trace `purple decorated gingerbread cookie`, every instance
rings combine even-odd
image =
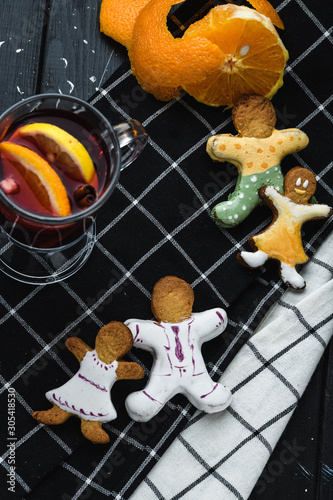
[[[151,352],[154,356],[154,361],[147,386],[143,390],[130,394],[126,400],[126,407],[129,414],[134,420],[145,422],[154,417],[173,396],[179,393],[184,394],[195,407],[208,413],[212,413],[224,410],[231,402],[231,393],[229,389],[221,384],[213,381],[208,374],[201,352],[201,344],[219,335],[225,330],[227,323],[227,316],[224,310],[219,307],[199,313],[192,313],[192,309],[194,298],[193,290],[188,283],[174,276],[166,276],[158,281],[155,285],[152,296],[152,311],[157,321],[130,319],[125,322],[132,332],[134,339],[134,346]]]

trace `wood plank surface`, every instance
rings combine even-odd
[[[47,3],[43,0],[31,0],[27,1],[17,0],[2,0],[1,5],[0,40],[1,74],[0,112],[4,111],[7,107],[24,98],[35,93],[37,88],[39,72],[40,55],[43,37],[45,33],[45,15]]]
[[[45,42],[44,58],[41,75],[41,92],[47,92],[51,91],[74,95],[87,100],[95,91],[115,70],[123,61],[126,56],[126,49],[100,32],[99,23],[100,0],[75,0],[69,1],[65,0],[54,0],[50,6],[47,36]]]

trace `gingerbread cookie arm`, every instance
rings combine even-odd
[[[213,136],[207,141],[206,150],[209,155],[213,160],[223,162],[227,161],[233,164],[237,167],[240,172],[242,171],[242,166],[244,159],[244,154],[240,143],[240,139],[238,136],[234,136],[230,134],[221,134]]]
[[[131,362],[119,361],[118,364],[116,371],[117,378],[118,380],[123,379],[140,379],[144,377],[145,373],[143,368],[138,364],[134,362]]]
[[[279,151],[280,149],[281,159],[285,157],[286,155],[294,153],[299,151],[305,148],[309,143],[309,138],[305,133],[298,129],[285,129],[283,130],[277,131],[280,139],[281,143],[276,146]]]
[[[199,341],[200,344],[214,338],[222,333],[225,329],[228,321],[226,312],[221,308],[216,308],[200,313],[192,313],[192,318],[194,319],[193,326],[195,330],[195,336]]]
[[[155,328],[158,323],[150,320],[144,320],[130,319],[125,321],[125,325],[129,328],[133,336],[133,346],[152,352],[160,345],[160,337],[155,334]],[[162,326],[159,328],[163,328]]]
[[[93,349],[89,347],[86,343],[79,338],[77,337],[69,337],[71,338],[67,339],[65,344],[68,350],[73,353],[76,358],[77,358],[79,362],[81,362],[88,351],[92,351]]]
[[[314,205],[309,205],[307,208],[306,206],[307,210],[308,219],[312,219],[314,218],[318,219],[322,218],[326,218],[332,215],[333,211],[332,207],[329,206],[324,204],[312,204]]]
[[[259,196],[269,205],[273,212],[274,213],[278,212],[277,211],[277,207],[281,204],[280,203],[284,204],[285,200],[284,196],[271,186],[264,186],[259,189]]]

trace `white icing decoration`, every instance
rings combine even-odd
[[[249,267],[256,268],[261,266],[268,260],[268,256],[265,252],[258,250],[258,251],[251,253],[253,252],[246,252],[244,251],[240,252],[242,258]]]
[[[239,198],[242,198],[240,199],[244,198],[244,193],[239,193]]]
[[[232,216],[229,216],[228,219],[231,220],[232,220]]]
[[[245,188],[249,188],[249,185],[245,185]]]
[[[235,214],[234,217],[236,219],[238,219],[238,214]]]
[[[55,389],[48,391],[45,395],[47,399],[68,412],[76,415],[85,420],[94,421],[107,422],[115,419],[117,415],[110,397],[110,391],[117,378],[116,371],[118,364],[117,360],[108,365],[99,360],[96,350],[87,352],[82,361],[78,372],[67,382],[63,385]]]
[[[244,205],[242,206],[242,210],[246,211],[244,210],[246,210],[246,206]]]
[[[301,276],[296,270],[295,268],[282,262],[281,265],[281,277],[284,282],[288,282],[292,287],[296,289],[300,289],[304,288],[305,284],[304,280]]]
[[[232,205],[232,201],[227,201],[227,205],[230,205],[228,206]]]
[[[296,182],[296,186],[301,186],[301,181],[302,183],[301,178],[298,178]]]
[[[309,184],[309,181],[307,180],[303,183],[303,186],[306,190]]]
[[[251,182],[256,182],[257,181],[257,177],[255,175],[251,177]]]
[[[150,374],[148,383],[144,390],[130,394],[126,400],[126,408],[131,418],[137,421],[145,422],[149,420],[161,410],[167,401],[171,399],[175,394],[182,393],[188,396],[190,400],[198,409],[211,413],[223,410],[229,405],[231,398],[231,391],[221,384],[215,382],[210,378],[201,353],[201,344],[205,341],[212,339],[219,335],[225,330],[227,323],[227,315],[223,309],[218,308],[198,313],[193,313],[190,318],[178,323],[157,322],[132,319],[125,322],[132,332],[135,346],[153,353],[155,359]]]

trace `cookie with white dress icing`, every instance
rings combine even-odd
[[[115,419],[117,414],[110,397],[110,390],[117,379],[138,379],[144,377],[144,370],[136,363],[123,361],[119,359],[131,349],[133,342],[131,332],[123,323],[114,321],[104,326],[98,333],[95,343],[95,349],[91,348],[80,339],[76,337],[69,338],[66,342],[66,347],[73,353],[80,363],[80,367],[76,374],[67,382],[63,385],[47,392],[45,396],[54,405],[51,409],[44,411],[35,411],[32,416],[39,422],[50,425],[63,424],[70,416],[78,416],[81,420],[81,430],[84,436],[94,443],[107,443],[110,439],[108,434],[102,429],[101,424]]]
[[[271,186],[260,188],[259,193],[261,197],[273,211],[273,221],[268,227],[256,235],[249,238],[249,242],[254,252],[241,251],[237,256],[239,262],[247,267],[254,268],[261,267],[269,258],[279,261],[281,278],[287,285],[295,289],[302,289],[307,285],[296,269],[298,265],[306,263],[309,259],[303,248],[301,232],[303,224],[309,220],[327,218],[332,214],[332,208],[323,204],[310,204],[309,200],[314,195],[316,188],[316,180],[314,175],[310,170],[296,166],[288,172],[285,178],[284,185],[284,196]]]
[[[199,313],[192,313],[192,308],[194,297],[193,291],[189,284],[174,276],[166,276],[157,282],[154,288],[152,296],[152,309],[157,321],[151,320],[130,319],[125,322],[132,332],[134,340],[134,346],[151,352],[155,358],[146,387],[142,390],[131,394],[126,398],[126,408],[131,418],[137,421],[146,422],[156,415],[173,396],[180,393],[184,394],[195,407],[208,413],[212,413],[224,410],[231,402],[231,391],[222,384],[214,381],[210,378],[201,353],[201,344],[219,335],[225,330],[227,323],[227,316],[225,311],[219,307]]]

